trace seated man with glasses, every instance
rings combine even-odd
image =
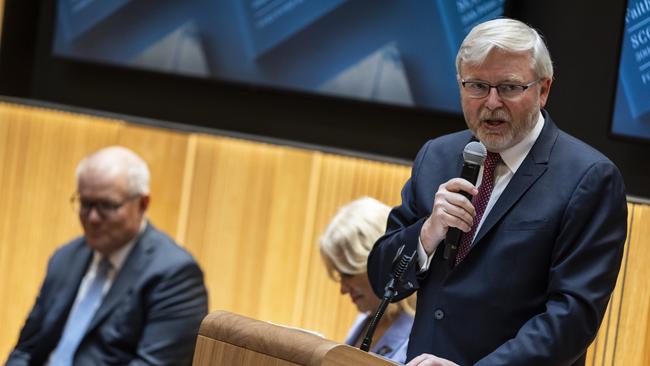
[[[408,366],[463,365],[584,365],[587,348],[597,333],[617,278],[626,237],[627,211],[624,183],[617,167],[606,157],[591,147],[559,130],[545,110],[553,79],[553,67],[547,47],[537,31],[517,20],[498,19],[480,24],[473,28],[464,40],[457,55],[456,67],[461,103],[468,130],[436,138],[427,142],[416,157],[410,178],[402,189],[402,204],[391,211],[385,235],[375,243],[368,260],[368,274],[375,293],[381,295],[390,276],[394,258],[399,246],[406,245],[406,254],[418,250],[417,264],[409,269],[396,301],[417,291],[417,305],[407,353]],[[476,185],[460,177],[464,146],[478,139],[487,151]]]
[[[201,269],[189,253],[180,247],[169,237],[154,227],[145,217],[149,201],[149,172],[146,163],[132,151],[122,147],[108,147],[89,156],[80,162],[77,169],[77,192],[73,197],[73,203],[77,208],[84,235],[59,248],[50,259],[46,276],[35,304],[25,323],[16,346],[8,358],[7,365],[187,365],[191,363],[195,340],[201,320],[207,313],[207,295]]]

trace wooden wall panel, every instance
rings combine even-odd
[[[301,150],[210,136],[197,137],[196,154],[185,241],[187,248],[202,262],[210,292],[210,307],[232,311],[249,316],[285,323],[289,323],[298,305],[293,303],[293,293],[300,279],[296,270],[300,265],[300,244],[303,240],[311,188],[313,153]]]
[[[650,233],[650,206],[642,205],[633,205],[631,211],[631,225],[629,233],[627,252],[621,270],[619,281],[620,292],[618,293],[620,305],[618,313],[611,316],[616,316],[617,322],[613,337],[609,337],[607,348],[611,350],[614,365],[646,365],[650,355],[648,326],[650,319],[650,287],[648,279],[650,278],[650,267],[648,263],[650,256],[650,247],[649,243]]]
[[[317,244],[320,236],[338,209],[345,204],[362,196],[371,196],[392,206],[397,205],[400,201],[399,197],[400,189],[410,174],[408,167],[376,162],[370,162],[365,160],[325,154],[321,160],[320,177],[313,223],[315,229],[312,237],[305,245],[311,248],[306,262],[311,270],[307,275],[307,286],[305,294],[302,298],[304,309],[295,316],[302,316],[299,325],[308,329],[317,329],[329,338],[339,341],[343,341],[351,324],[358,313],[348,295],[340,296],[338,285],[329,279],[319,253]]]
[[[599,333],[589,350],[586,365],[650,365],[650,286],[648,282],[650,275],[650,267],[646,264],[650,258],[650,248],[648,244],[650,236],[650,206],[639,204],[628,204],[628,236],[623,260],[616,287],[613,293]]]
[[[592,343],[588,351],[587,356],[586,365],[615,365],[617,349],[616,345],[619,332],[619,324],[621,308],[623,304],[624,289],[625,285],[629,251],[632,227],[637,205],[632,204],[628,204],[628,237],[625,245],[622,263],[616,286],[613,292],[599,331],[595,339]]]
[[[315,179],[317,167],[314,163],[318,154],[311,152],[287,148],[280,148],[279,159],[274,162],[269,210],[268,239],[262,242],[266,247],[263,263],[264,275],[260,278],[251,278],[259,284],[260,301],[256,318],[289,324],[302,325],[293,323],[294,314],[301,313],[305,302],[296,297],[304,286],[304,280],[311,269],[304,266],[305,250],[310,244],[306,241],[311,238],[313,226],[310,220],[315,202],[316,187],[318,183]]]

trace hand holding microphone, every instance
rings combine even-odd
[[[432,255],[441,241],[445,240],[445,259],[455,256],[462,233],[470,231],[475,213],[475,209],[471,202],[472,197],[479,192],[475,186],[478,174],[487,154],[486,148],[479,142],[474,141],[467,144],[463,152],[464,163],[459,178],[454,178],[440,185],[435,195],[432,213],[423,225],[420,235],[421,242],[427,254]]]

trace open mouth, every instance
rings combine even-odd
[[[497,128],[507,123],[507,122],[503,120],[489,119],[485,119],[487,120],[482,120],[482,123],[485,127],[490,128]]]

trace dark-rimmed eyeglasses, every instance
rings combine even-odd
[[[118,202],[109,200],[93,200],[84,198],[75,193],[70,199],[71,204],[77,213],[82,216],[87,216],[93,208],[103,219],[114,213],[128,202],[140,197],[139,194],[129,196],[121,201]]]
[[[528,89],[540,81],[541,78],[533,81],[527,84],[523,84],[505,83],[494,85],[481,81],[471,81],[461,80],[461,85],[466,95],[471,98],[483,98],[489,95],[492,88],[496,89],[499,96],[504,99],[515,99],[519,97]]]

